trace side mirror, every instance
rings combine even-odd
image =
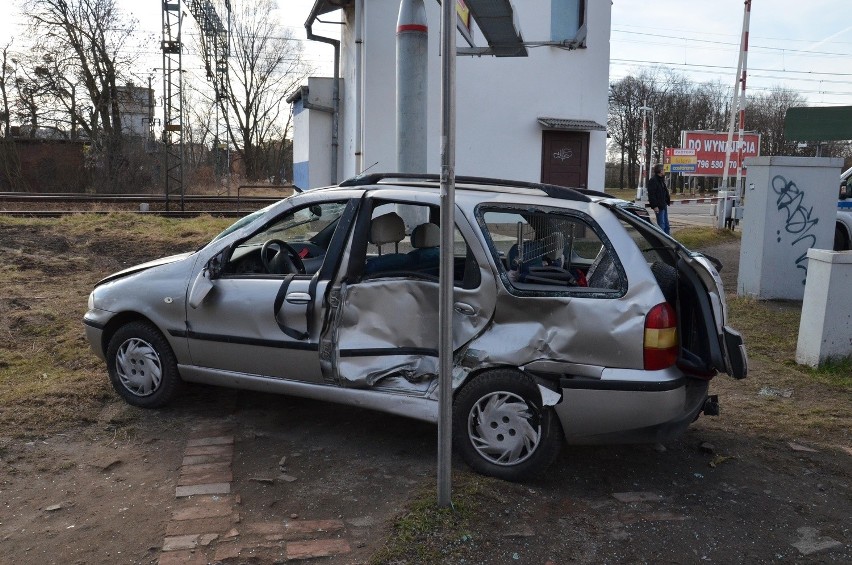
[[[313,215],[317,217],[321,217],[323,212],[322,207],[323,206],[317,205],[311,205],[308,209]]]
[[[204,269],[207,273],[210,280],[214,280],[220,278],[223,272],[225,261],[224,259],[227,249],[226,249],[213,256],[208,262]]]
[[[213,281],[221,277],[224,269],[225,261],[226,256],[231,248],[226,248],[212,257],[198,274],[193,282],[188,295],[188,303],[191,308],[196,309],[201,305],[210,292],[215,286]]]

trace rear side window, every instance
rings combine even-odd
[[[514,210],[498,208],[486,208],[479,211],[479,220],[487,236],[504,282],[512,293],[571,292],[610,295],[622,295],[625,284],[623,270],[615,255],[589,219],[583,216],[543,210]]]

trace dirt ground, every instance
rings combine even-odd
[[[366,563],[386,543],[394,520],[404,513],[414,494],[435,483],[436,429],[431,425],[349,407],[293,398],[203,387],[187,387],[176,403],[160,411],[144,411],[127,406],[107,392],[98,398],[98,414],[84,423],[59,429],[35,425],[23,434],[0,429],[0,563],[273,563],[291,560],[328,563]],[[573,563],[851,563],[852,559],[852,442],[849,429],[830,425],[833,418],[848,421],[851,397],[844,391],[823,401],[808,392],[807,383],[777,390],[772,388],[778,366],[767,359],[753,357],[749,379],[738,383],[721,375],[712,383],[722,405],[721,417],[699,419],[682,439],[660,446],[566,447],[545,478],[523,485],[493,482],[470,526],[445,551],[442,563]],[[186,474],[186,465],[206,464],[228,491],[177,497],[179,489],[197,486]],[[735,288],[738,243],[706,249],[725,264],[722,274],[729,291]],[[766,414],[808,418],[821,406],[824,425],[787,427]],[[114,246],[91,243],[95,254],[117,253]],[[36,233],[27,233],[36,248],[49,249]],[[402,562],[434,562],[412,552]],[[192,538],[189,521],[210,536]],[[140,251],[122,247],[122,261]],[[455,463],[454,476],[468,473],[461,463]],[[82,298],[79,317],[89,288],[76,290]],[[91,356],[80,339],[79,356]],[[97,268],[113,265],[102,258]],[[105,368],[95,378],[106,380]]]

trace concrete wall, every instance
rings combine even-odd
[[[461,57],[457,58],[457,140],[456,173],[539,181],[541,176],[542,127],[536,120],[540,117],[593,120],[603,125],[607,122],[609,46],[611,2],[587,2],[588,48],[571,51],[552,46],[531,48],[527,58]],[[364,135],[362,169],[370,167],[372,172],[396,170],[395,113],[395,49],[398,0],[366,0],[365,5],[363,92]],[[343,16],[347,24],[342,31],[342,76],[348,85],[342,100],[341,127],[341,179],[357,174],[355,148],[355,65],[354,10],[350,7]],[[428,173],[440,172],[440,60],[439,51],[440,5],[436,2],[426,1],[429,32]],[[514,2],[524,41],[549,41],[551,30],[550,2]],[[588,188],[603,189],[606,132],[594,131],[590,136]],[[475,29],[474,36],[481,47],[485,45],[481,32]],[[318,161],[311,154],[312,170]],[[296,137],[303,134],[297,126]]]
[[[840,252],[812,249],[808,251],[809,267],[809,274],[804,296],[798,338],[796,358],[798,363],[817,366],[830,359],[843,358],[852,356],[852,302],[848,299],[852,287],[852,251]]]
[[[767,299],[782,299],[803,300],[808,270],[807,250],[811,248],[832,249],[836,209],[836,185],[843,159],[790,157],[773,157],[746,159],[747,170],[743,227],[737,288],[739,295],[749,295]]]
[[[16,139],[1,146],[2,162],[9,162],[9,170],[15,171],[16,167],[14,163],[19,163],[20,176],[12,179],[7,177],[8,170],[4,167],[0,169],[0,191],[26,191],[47,193],[52,192],[84,192],[88,179],[88,174],[84,167],[84,143],[79,141],[28,139]]]

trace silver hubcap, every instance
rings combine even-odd
[[[468,435],[474,447],[481,456],[490,462],[499,465],[515,465],[529,458],[537,448],[541,435],[541,426],[534,428],[531,424],[532,414],[528,405],[522,397],[511,393],[497,391],[484,396],[472,407],[468,420]]]
[[[122,385],[133,394],[139,396],[147,396],[154,393],[159,387],[162,377],[162,366],[157,352],[149,343],[137,338],[132,338],[127,340],[121,345],[116,354],[116,371]]]

